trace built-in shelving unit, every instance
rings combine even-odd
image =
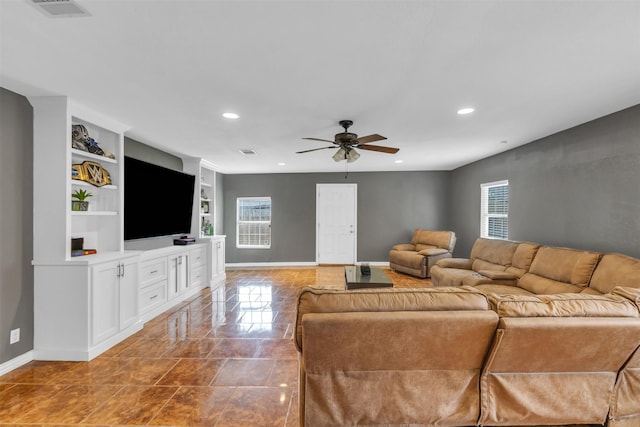
[[[214,165],[202,159],[187,158],[183,160],[183,168],[185,172],[195,175],[196,179],[191,234],[197,237],[210,237],[215,235],[216,213],[215,199],[216,195],[215,191],[216,185],[216,174]]]
[[[195,294],[206,286],[217,286],[225,281],[225,236],[213,236],[210,229],[204,230],[206,220],[215,225],[215,173],[212,165],[198,158],[186,163],[185,171],[196,175],[194,202],[193,235],[200,238],[194,246],[174,246],[172,237],[158,241],[163,247],[148,248],[139,241],[134,249],[130,242],[124,250],[124,133],[128,127],[76,104],[64,97],[29,97],[34,113],[34,351],[34,358],[41,360],[90,360],[142,328],[143,321]],[[112,158],[72,147],[72,125],[83,125],[101,149],[112,153]],[[72,209],[72,193],[82,189],[91,193],[88,210],[82,211]],[[84,249],[92,249],[97,252],[71,250],[82,239]],[[155,277],[156,270],[165,272],[162,277]]]

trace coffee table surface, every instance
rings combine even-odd
[[[366,288],[393,287],[393,283],[384,272],[382,269],[374,267],[370,267],[371,273],[370,275],[362,275],[359,266],[345,266],[346,290]]]

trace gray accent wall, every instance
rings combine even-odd
[[[347,180],[343,173],[275,174],[232,174],[224,176],[224,229],[226,236],[226,263],[241,263],[294,262],[315,263],[316,183],[357,183],[357,261],[378,262],[388,262],[388,252],[392,244],[409,242],[415,228],[448,229],[450,214],[447,201],[450,190],[449,172],[372,172],[350,173]],[[236,249],[236,198],[241,197],[261,197],[272,197],[272,244],[270,249]]]
[[[480,229],[480,184],[508,178],[510,192],[509,237],[513,240],[537,242],[543,244],[606,252],[618,252],[640,258],[640,104],[573,128],[552,135],[503,153],[454,170],[451,179],[451,199],[452,225],[459,238],[454,255],[467,257]]]
[[[124,154],[129,157],[175,170],[183,171],[183,163],[181,158],[147,145],[125,136],[124,141]]]
[[[33,251],[33,109],[26,98],[0,87],[0,233],[1,237],[0,242],[0,364],[33,350],[34,318],[34,309],[33,305],[34,283],[32,261]],[[10,345],[10,331],[20,327],[20,342]],[[37,179],[47,179],[39,175]]]

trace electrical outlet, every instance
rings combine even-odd
[[[10,344],[14,344],[20,341],[20,329],[18,328],[10,331]]]

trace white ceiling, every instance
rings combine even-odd
[[[610,113],[640,103],[640,1],[329,1],[75,0],[93,16],[80,18],[49,18],[26,0],[0,0],[0,85],[23,95],[66,95],[77,102],[131,126],[127,135],[141,142],[181,155],[204,157],[225,173],[310,172],[344,171],[345,163],[334,163],[331,149],[297,155],[296,151],[326,146],[301,137],[332,139],[342,118],[356,122],[350,130],[362,136],[377,132],[389,139],[376,144],[401,148],[396,155],[365,151],[349,171],[449,170]],[[472,115],[458,116],[455,112],[466,105],[477,108]],[[226,110],[242,116],[233,122],[220,116]],[[254,149],[254,156],[243,156],[238,149]]]

